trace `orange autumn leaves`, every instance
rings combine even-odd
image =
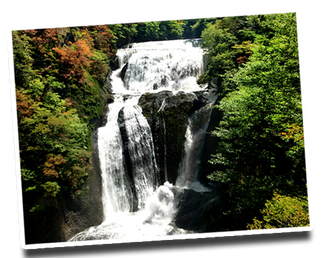
[[[283,140],[287,141],[291,139],[301,147],[304,147],[304,140],[303,127],[299,126],[295,124],[291,124],[284,132],[279,133],[279,134]]]
[[[18,119],[20,119],[23,117],[30,117],[32,114],[33,109],[35,109],[38,105],[37,103],[30,99],[25,95],[22,93],[16,90],[16,100]]]
[[[107,58],[113,56],[115,52],[112,48],[111,43],[112,37],[112,32],[107,25],[100,25],[98,26],[87,26],[73,29],[67,28],[62,28],[38,30],[28,30],[21,32],[29,37],[35,50],[34,54],[38,56],[34,60],[34,64],[38,63],[40,65],[39,74],[44,74],[44,72],[54,72],[63,77],[67,81],[74,79],[77,82],[82,83],[86,83],[87,71],[93,65],[99,66],[97,59],[93,56],[98,55],[98,51],[102,52]],[[105,72],[108,72],[103,67],[99,67]]]
[[[79,82],[84,82],[87,73],[85,69],[89,69],[90,65],[91,65],[90,58],[94,55],[85,40],[79,40],[76,42],[71,44],[70,46],[66,45],[61,48],[57,47],[53,49],[58,53],[62,66],[62,70],[60,75],[66,79],[70,80],[74,78]]]
[[[55,170],[55,166],[62,164],[65,164],[66,162],[62,155],[58,154],[60,155],[49,154],[47,157],[47,159],[44,164],[43,167],[43,171],[44,175],[49,176],[53,176],[57,178],[59,178],[58,172]]]

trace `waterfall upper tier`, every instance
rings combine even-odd
[[[179,48],[198,48],[202,42],[203,41],[200,37],[195,39],[184,39],[170,40],[156,41],[152,41],[137,43],[131,43],[121,48],[120,50],[124,49],[128,49],[132,48],[133,49],[137,49],[144,48],[149,49],[151,48],[156,50],[158,49]]]
[[[113,92],[117,92],[124,93],[129,91],[136,92],[156,91],[167,90],[177,91],[181,90],[186,91],[204,90],[196,82],[198,78],[204,71],[203,50],[200,46],[200,39],[194,39],[192,40],[152,41],[154,42],[136,43],[130,44],[128,48],[118,49],[117,56],[119,69],[113,72],[112,78]]]

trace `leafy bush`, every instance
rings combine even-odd
[[[46,182],[47,183],[41,185],[44,189],[45,193],[45,197],[48,196],[50,196],[55,197],[60,191],[60,187],[57,182],[51,182],[50,181]]]
[[[275,192],[272,200],[268,200],[265,204],[265,208],[261,212],[262,220],[254,218],[252,223],[247,225],[247,228],[252,230],[255,229],[269,229],[276,228],[299,227],[308,227],[310,222],[308,210],[308,200],[306,196],[300,197],[292,197],[281,195]]]

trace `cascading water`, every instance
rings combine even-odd
[[[70,241],[75,241],[97,239],[134,239],[139,236],[150,237],[172,234],[181,234],[186,232],[170,224],[174,214],[174,198],[178,188],[167,182],[159,186],[160,180],[156,163],[151,129],[146,119],[142,114],[141,108],[137,105],[139,97],[146,92],[156,92],[164,90],[177,91],[197,91],[204,90],[195,82],[199,75],[203,73],[203,52],[199,45],[199,40],[175,40],[171,41],[152,42],[132,44],[123,49],[119,49],[117,53],[120,68],[114,71],[111,76],[113,93],[115,97],[114,103],[109,104],[109,111],[107,115],[107,124],[98,130],[98,140],[100,164],[102,173],[103,191],[104,222],[100,226],[90,228],[74,236]],[[210,108],[201,108],[190,117],[186,138],[185,155],[181,165],[177,182],[178,187],[186,187],[195,182],[198,168],[199,153],[210,116]],[[164,100],[158,112],[164,111],[165,103]]]
[[[150,127],[146,119],[142,114],[140,106],[134,105],[132,106],[126,106],[121,109],[118,120],[120,131],[124,136],[125,140],[125,154],[127,166],[134,185],[138,203],[138,209],[144,208],[146,200],[150,194],[152,194],[154,190],[158,185],[157,174],[157,167],[155,159],[154,148],[151,131]]]
[[[116,96],[115,103],[111,103],[106,126],[98,129],[98,141],[101,169],[102,173],[103,195],[102,200],[104,208],[104,214],[105,220],[109,219],[119,212],[129,212],[132,208],[132,193],[130,181],[125,173],[124,165],[123,148],[122,139],[117,121],[119,112],[124,105],[123,98],[122,96]]]
[[[186,139],[184,147],[184,156],[180,165],[176,185],[180,187],[192,189],[196,191],[209,191],[208,189],[201,185],[197,179],[198,172],[200,167],[201,158],[200,155],[204,144],[204,140],[207,128],[209,124],[212,108],[208,105],[194,112],[194,113],[188,120],[188,125],[186,133]]]
[[[120,70],[124,69],[123,65],[127,65],[127,69],[124,76],[124,89],[128,89],[129,91],[143,93],[147,91],[169,90],[176,91],[180,90],[185,91],[189,91],[202,90],[196,82],[197,76],[203,73],[203,52],[201,48],[197,47],[193,47],[193,45],[198,45],[199,40],[175,40],[171,41],[151,42],[144,43],[130,44],[131,48],[122,49],[118,51],[117,55],[121,66]],[[122,90],[115,88],[114,91]],[[121,87],[121,84],[116,84]]]

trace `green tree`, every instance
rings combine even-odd
[[[211,161],[217,167],[217,171],[209,176],[210,179],[227,184],[230,201],[228,209],[229,214],[236,214],[253,213],[264,204],[266,200],[271,198],[275,189],[279,189],[281,194],[290,195],[306,195],[306,180],[304,154],[302,112],[300,86],[298,50],[296,30],[296,21],[295,14],[274,14],[255,18],[259,24],[269,29],[268,33],[256,37],[252,49],[252,53],[248,62],[229,78],[234,90],[226,95],[218,104],[218,109],[224,114],[218,126],[211,134],[219,138],[219,142],[216,153]]]
[[[255,39],[256,35],[255,30],[259,27],[254,20],[246,16],[242,16],[238,17],[228,17],[216,20],[213,24],[211,19],[205,20],[199,20],[192,27],[200,26],[198,24],[205,24],[205,28],[201,34],[203,41],[202,47],[205,49],[207,58],[207,68],[205,73],[201,76],[199,78],[197,82],[201,84],[209,83],[209,86],[217,88],[219,92],[219,98],[221,98],[234,89],[233,84],[230,84],[228,78],[236,72],[240,65],[246,63],[249,57],[252,53],[250,49],[251,47],[251,42]]]
[[[17,91],[17,105],[19,129],[20,157],[22,170],[23,190],[25,194],[25,204],[30,211],[35,205],[39,205],[39,200],[49,196],[55,197],[62,187],[69,189],[76,189],[80,183],[80,179],[87,176],[90,170],[90,153],[87,149],[88,135],[86,124],[81,122],[73,109],[68,109],[65,101],[60,99],[56,93],[49,93],[45,98],[45,102],[34,100],[29,96],[27,91]],[[26,199],[29,195],[31,198]]]
[[[208,65],[207,70],[204,75],[201,76],[198,81],[200,83],[208,83],[210,79],[220,83],[221,79],[226,72],[236,68],[234,60],[237,53],[236,49],[231,48],[238,42],[238,40],[235,35],[228,32],[228,29],[224,29],[220,28],[220,20],[213,24],[208,24],[206,29],[202,33],[203,42],[202,47],[208,52],[207,56],[208,60]]]
[[[164,21],[160,22],[160,39],[165,40],[170,39],[168,40],[178,39],[182,38],[183,32],[184,32],[183,23],[182,21],[178,21],[174,20],[175,21]]]
[[[129,24],[118,24],[108,25],[108,27],[112,30],[113,36],[112,42],[116,49],[126,44],[133,42],[134,38],[136,37],[138,33],[137,29],[137,25],[136,23],[133,23]]]
[[[158,40],[160,37],[160,22],[146,22],[142,23],[138,23],[136,28],[137,32],[137,34],[135,38],[133,39],[137,42],[149,41]]]
[[[202,31],[206,28],[208,24],[214,24],[217,19],[215,18],[207,18],[205,19],[195,19],[185,20],[184,23],[184,38],[200,38],[201,36]]]
[[[12,35],[13,45],[13,52],[15,63],[15,80],[16,84],[21,86],[22,87],[26,87],[31,79],[33,75],[32,67],[34,59],[31,56],[32,52],[30,44],[30,40],[32,40],[26,34],[20,35],[18,31],[13,31]]]

